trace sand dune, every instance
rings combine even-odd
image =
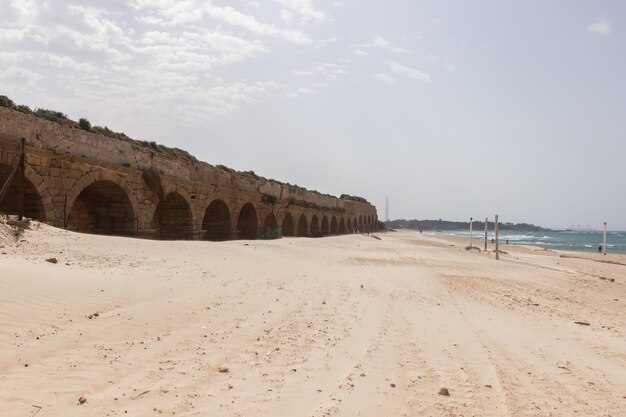
[[[616,264],[596,262],[592,259],[564,258],[553,252],[509,247],[499,263],[491,255],[465,252],[463,241],[404,232],[380,234],[381,240],[359,234],[318,239],[286,238],[274,241],[164,242],[76,234],[35,223],[16,243],[3,233],[0,254],[0,416],[152,416],[157,415],[204,416],[626,416],[626,269],[623,257],[609,256]],[[437,395],[446,386],[450,396]],[[54,256],[59,263],[45,262]]]

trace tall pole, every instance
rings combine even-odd
[[[471,216],[470,221],[470,250],[472,247],[472,241],[473,235],[472,237],[473,229],[473,219]]]
[[[386,194],[385,199],[385,221],[388,222],[389,222],[389,204],[388,197]]]
[[[495,252],[496,260],[499,260],[499,229],[498,220],[498,216],[496,213],[495,218]]]
[[[484,244],[484,250],[486,253],[487,249],[488,229],[488,218],[485,218],[485,227]]]
[[[603,254],[606,255],[607,251],[607,225],[605,221],[604,223],[604,227],[603,244]]]
[[[18,185],[19,189],[18,210],[18,220],[22,222],[24,215],[24,186],[25,164],[25,138],[22,138],[20,142],[20,149],[19,172],[19,180]]]

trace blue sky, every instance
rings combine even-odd
[[[498,212],[504,221],[526,221],[548,226],[600,226],[605,219],[611,228],[626,229],[625,157],[626,153],[626,3],[619,1],[330,1],[308,0],[230,1],[114,0],[59,1],[0,0],[0,92],[25,105],[62,110],[75,119],[82,117],[136,137],[186,149],[207,162],[225,165],[334,194],[358,194],[376,204],[382,218],[385,194],[389,195],[391,218],[482,218]]]

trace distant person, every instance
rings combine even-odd
[[[422,228],[419,229],[420,233],[421,235],[422,233]]]
[[[602,251],[603,246],[601,245],[599,245],[598,249],[598,253],[601,253]]]
[[[492,245],[493,244],[495,243],[495,239],[493,237],[491,240]]]
[[[507,238],[506,242],[507,246],[509,244],[509,240]]]

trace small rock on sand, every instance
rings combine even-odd
[[[218,372],[221,373],[227,373],[229,372],[229,368],[227,367],[222,366],[218,368]]]
[[[445,396],[449,396],[449,390],[445,387],[443,387],[439,389],[438,394],[439,395]]]
[[[53,257],[51,258],[47,258],[46,261],[47,262],[54,264],[57,264],[58,262],[59,261],[55,258]]]
[[[87,400],[84,396],[80,396],[82,397],[79,397],[78,401],[79,405],[80,405],[84,404]]]

